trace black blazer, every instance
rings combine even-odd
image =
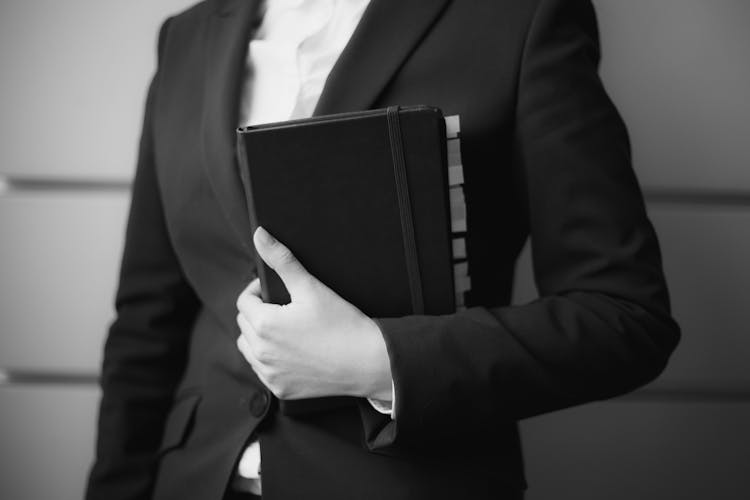
[[[467,244],[473,290],[467,311],[443,317],[381,318],[395,382],[398,415],[392,422],[358,399],[344,399],[327,411],[285,416],[236,349],[235,298],[255,275],[249,222],[235,160],[234,138],[248,37],[257,17],[255,0],[207,0],[164,23],[159,39],[159,66],[149,92],[117,300],[117,316],[106,343],[96,462],[90,476],[88,498],[220,499],[234,471],[238,457],[253,431],[261,438],[264,499],[386,499],[494,498],[525,487],[517,423],[518,419],[627,392],[659,375],[680,334],[671,318],[658,245],[631,167],[627,131],[597,77],[599,50],[595,16],[590,0],[373,0],[327,81],[316,115],[401,104],[428,104],[461,116],[468,226]],[[529,234],[540,299],[522,306],[509,307],[515,260]]]

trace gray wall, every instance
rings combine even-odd
[[[535,418],[522,423],[530,484],[528,499],[743,498],[750,487],[750,369],[750,314],[745,302],[750,293],[750,267],[744,262],[750,253],[750,125],[749,4],[746,0],[598,0],[604,55],[602,73],[631,130],[636,165],[662,245],[676,315],[683,325],[684,339],[666,373],[651,385],[627,397]],[[156,28],[165,15],[191,3],[185,0],[94,1],[11,0],[0,3],[0,259],[0,499],[80,498],[87,468],[93,454],[93,429],[98,392],[95,384],[104,332],[110,316],[145,86],[152,71]],[[516,302],[531,300],[535,293],[527,253],[520,260]]]
[[[95,410],[99,395],[95,382],[106,326],[113,316],[112,304],[146,86],[154,67],[157,30],[164,17],[188,5],[190,0],[66,0],[3,0],[0,4],[0,266],[0,498],[4,500],[72,500],[82,497],[85,478],[93,455]]]

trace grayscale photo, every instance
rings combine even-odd
[[[745,500],[750,493],[750,252],[750,2],[739,0],[171,0],[96,1],[6,0],[0,8],[0,500]]]

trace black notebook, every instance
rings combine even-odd
[[[241,176],[244,186],[253,230],[260,225],[289,247],[309,272],[368,315],[374,317],[394,317],[412,314],[446,314],[456,311],[453,258],[446,123],[440,110],[422,105],[365,111],[247,127],[238,130],[238,150]],[[255,256],[265,301],[283,304],[290,300],[280,277]]]
[[[260,225],[289,247],[308,271],[370,317],[396,317],[413,314],[449,314],[464,306],[464,293],[470,288],[464,235],[466,228],[458,117],[445,118],[437,108],[418,106],[389,108],[239,128],[237,140],[240,170],[253,231]],[[282,414],[299,416],[329,410],[354,403],[354,398],[334,397],[280,402]],[[279,276],[255,254],[264,302],[286,304],[290,298]]]

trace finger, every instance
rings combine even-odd
[[[265,263],[277,273],[285,285],[291,296],[305,284],[309,282],[311,276],[288,248],[276,239],[262,227],[258,227],[254,234],[254,243],[258,253]]]
[[[254,280],[250,282],[250,283],[245,290],[245,294],[246,293],[257,296],[257,297],[261,297],[261,292],[262,292],[260,280],[259,278],[255,278]]]
[[[239,350],[251,366],[251,368],[257,377],[266,387],[270,388],[270,384],[263,373],[262,365],[255,356],[244,334],[237,337],[237,346]]]
[[[237,346],[239,350],[246,360],[253,368],[253,370],[257,372],[259,365],[258,361],[255,357],[245,335],[242,334],[237,337]]]
[[[238,312],[236,317],[236,321],[241,333],[241,336],[245,337],[246,342],[248,338],[252,339],[256,334],[256,333],[249,321],[245,317],[242,312]]]
[[[274,314],[281,306],[274,304],[268,304],[263,302],[259,294],[254,292],[260,288],[259,281],[256,279],[248,285],[238,297],[236,303],[236,308],[252,322],[254,318],[258,318]],[[259,284],[254,285],[255,281]]]
[[[242,294],[248,294],[255,295],[261,298],[261,293],[262,287],[261,289],[260,279],[256,277],[243,289]]]
[[[243,293],[238,299],[237,303],[238,313],[238,317],[242,317],[244,324],[248,325],[248,330],[251,331],[253,336],[265,336],[276,329],[276,325],[278,325],[284,318],[278,314],[282,311],[282,306],[274,304],[266,304],[258,297],[254,295]],[[238,321],[241,329],[243,328],[243,324]]]
[[[265,365],[258,353],[258,346],[262,343],[253,327],[244,317],[241,313],[238,313],[237,318],[237,322],[240,328],[241,333],[238,339],[238,348],[242,342],[242,348],[246,349],[247,353],[247,357],[252,358],[252,362],[254,366]]]
[[[237,346],[240,351],[251,365],[255,364],[256,360],[253,355],[249,344],[244,333],[237,336]]]

